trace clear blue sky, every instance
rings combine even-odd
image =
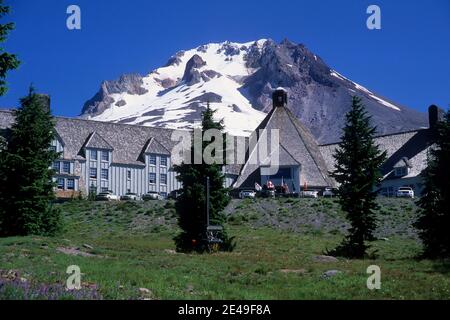
[[[17,53],[23,62],[19,70],[10,73],[8,79],[10,90],[6,96],[0,98],[0,107],[17,106],[19,97],[26,95],[31,82],[39,91],[51,94],[53,112],[58,115],[73,116],[78,115],[84,102],[96,93],[102,80],[115,79],[124,73],[136,72],[144,74],[165,63],[171,55],[182,49],[189,49],[205,43],[226,41],[244,42],[264,38],[271,38],[277,41],[287,38],[298,43],[303,43],[340,73],[378,93],[404,105],[423,111],[433,102],[447,109],[450,103],[450,0],[408,1],[364,1],[346,0],[340,1],[230,0],[224,1],[206,0],[176,1],[120,0],[4,0],[14,11],[7,19],[16,23],[16,30],[12,32],[4,47],[10,52]],[[82,31],[69,31],[66,27],[66,9],[71,4],[80,5],[82,15]],[[380,5],[382,15],[382,29],[370,31],[366,27],[366,8],[371,4]]]

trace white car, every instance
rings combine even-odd
[[[142,196],[142,200],[146,201],[151,200],[163,200],[163,197],[161,195],[154,191],[150,191]]]
[[[328,187],[327,186],[324,190],[322,195],[324,196],[322,197],[333,197],[335,195],[332,188]]]
[[[314,190],[309,190],[311,191],[304,191],[300,192],[300,197],[307,198],[318,198],[318,191]]]
[[[249,198],[253,198],[251,199],[255,198],[256,194],[255,191],[251,190],[242,190],[241,192],[240,190],[239,197],[240,199]]]
[[[396,196],[399,197],[414,198],[414,192],[412,188],[410,187],[399,187],[397,191]]]
[[[126,194],[120,197],[120,199],[125,201],[134,200],[134,201],[138,200],[138,195],[134,193],[126,193]]]
[[[119,201],[120,199],[121,198],[117,195],[115,195],[111,192],[113,191],[104,191],[106,192],[102,192],[97,195],[96,198],[97,201]]]

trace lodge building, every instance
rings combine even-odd
[[[56,136],[51,146],[62,156],[52,164],[55,171],[56,192],[58,197],[66,198],[111,190],[114,194],[123,195],[129,192],[141,195],[153,190],[165,197],[172,191],[178,189],[182,186],[177,180],[172,166],[184,156],[173,152],[175,145],[180,142],[173,140],[174,133],[187,140],[191,139],[192,131],[94,121],[75,118],[56,117]],[[229,164],[224,166],[225,186],[238,189],[254,188],[255,184],[264,185],[269,179],[277,186],[282,181],[288,185],[291,191],[297,192],[306,186],[311,189],[320,189],[337,185],[328,173],[334,168],[333,154],[339,144],[318,145],[311,133],[291,112],[287,107],[288,99],[286,91],[280,88],[273,92],[273,108],[251,136],[256,140],[256,144],[249,143],[249,138],[245,138],[245,158],[242,164]],[[430,128],[415,130],[376,137],[375,141],[382,150],[386,150],[388,158],[382,167],[383,181],[379,187],[382,195],[393,196],[398,187],[411,186],[418,194],[422,189],[422,181],[421,174],[426,166],[426,161],[434,132],[435,124],[442,118],[442,110],[432,105],[429,109]],[[276,152],[269,147],[266,158],[258,160],[258,146],[265,133],[274,129],[278,130],[279,144]],[[0,110],[0,130],[4,132],[10,127],[14,120],[12,110]],[[274,163],[279,163],[279,170],[275,172],[269,168]]]

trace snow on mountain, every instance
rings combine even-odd
[[[278,44],[271,40],[263,39],[245,43],[226,42],[203,45],[191,50],[181,51],[170,58],[166,65],[151,72],[145,76],[134,74],[125,75],[114,81],[104,81],[98,93],[83,106],[82,117],[95,120],[184,129],[200,125],[201,113],[209,101],[211,108],[217,110],[215,118],[224,120],[226,131],[238,135],[248,135],[257,127],[271,107],[271,94],[274,88],[281,86],[287,89],[289,96],[289,108],[312,132],[320,143],[333,142],[339,139],[345,120],[345,113],[349,109],[352,95],[360,96],[380,134],[420,128],[427,124],[425,115],[397,104],[348,79],[326,65],[320,57],[312,53],[303,45],[285,40]]]
[[[239,89],[242,85],[242,79],[253,73],[255,69],[246,67],[245,56],[249,50],[261,49],[265,40],[240,44],[230,42],[209,44],[187,51],[181,51],[171,58],[166,66],[156,69],[146,76],[139,80],[144,93],[140,94],[127,90],[108,93],[108,105],[97,113],[87,112],[87,118],[102,121],[107,121],[154,126],[163,126],[171,128],[189,128],[200,123],[200,115],[209,100],[211,108],[216,109],[216,118],[224,120],[228,132],[238,135],[248,135],[266,117],[264,113],[253,108],[247,98],[240,93]],[[90,109],[85,107],[84,114]]]

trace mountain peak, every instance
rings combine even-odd
[[[339,137],[345,120],[345,114],[351,104],[351,96],[356,95],[362,97],[365,105],[380,133],[388,133],[426,126],[426,116],[392,102],[353,82],[332,69],[319,57],[302,44],[297,44],[287,39],[277,43],[269,38],[241,43],[227,41],[202,45],[190,50],[180,51],[171,57],[165,65],[145,76],[135,75],[125,75],[114,81],[105,81],[97,94],[84,104],[82,116],[96,120],[175,128],[190,128],[198,126],[206,101],[210,101],[212,108],[217,110],[216,117],[224,120],[226,130],[236,135],[248,135],[256,128],[271,108],[271,94],[273,89],[282,86],[288,91],[290,103],[288,107],[312,132],[320,142],[336,141]]]
[[[206,63],[199,55],[195,54],[188,60],[186,64],[185,71],[182,80],[187,83],[191,85],[192,85],[199,82],[201,78],[201,75],[199,71],[200,68],[206,65]]]

